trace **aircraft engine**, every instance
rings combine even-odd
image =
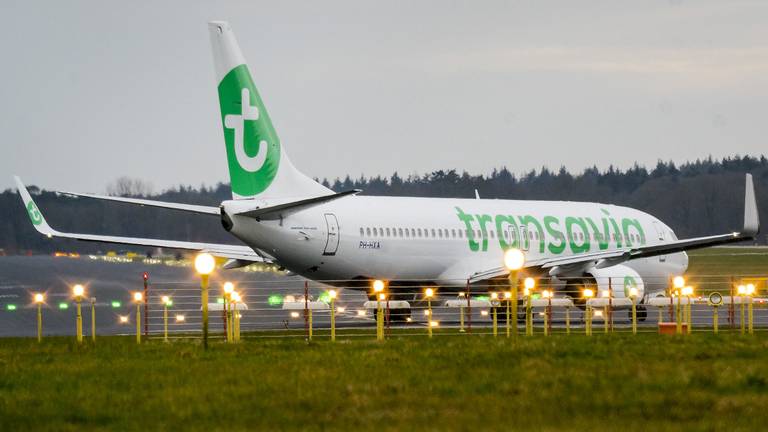
[[[644,283],[642,279],[636,271],[624,265],[616,265],[610,267],[599,269],[593,268],[587,272],[594,278],[594,281],[600,293],[595,293],[600,296],[602,291],[608,290],[610,285],[614,297],[621,298],[628,298],[630,289],[634,287],[638,292],[638,298],[642,298],[644,293]]]

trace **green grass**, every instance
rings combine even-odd
[[[250,339],[235,347],[216,342],[206,353],[195,341],[164,343],[155,340],[137,347],[133,338],[102,337],[96,346],[77,347],[70,338],[49,338],[39,345],[32,339],[0,339],[0,430],[101,430],[280,430],[291,429],[316,430],[618,430],[763,430],[768,406],[768,333],[753,336],[697,334],[685,338],[667,337],[652,334],[585,337],[581,335],[522,338],[517,342],[485,336],[396,337],[381,344],[367,338],[344,339],[334,345],[326,340],[308,344],[301,339]]]

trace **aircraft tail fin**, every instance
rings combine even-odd
[[[333,192],[297,170],[291,162],[282,146],[262,100],[254,84],[248,67],[229,24],[223,21],[211,21],[209,27],[220,106],[233,199],[298,198],[312,196],[326,195]]]

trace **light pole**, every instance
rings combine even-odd
[[[40,293],[36,293],[34,296],[34,301],[37,306],[37,338],[38,342],[42,342],[42,306],[45,300],[44,294]]]
[[[497,323],[497,311],[498,297],[498,293],[492,291],[491,295],[492,313],[492,323],[493,337],[497,337],[498,332]]]
[[[753,297],[755,293],[755,286],[752,284],[747,284],[745,292],[748,298],[748,331],[751,336],[753,333]]]
[[[376,300],[376,318],[377,340],[384,340],[383,317],[383,313],[381,303],[386,297],[383,292],[385,287],[385,283],[381,280],[373,280],[373,289]]]
[[[506,318],[507,316],[506,325],[506,337],[509,338],[511,337],[511,323],[512,319],[511,312],[511,306],[512,292],[507,290],[504,294],[504,298],[506,302]]]
[[[533,323],[531,303],[531,297],[532,293],[535,288],[535,279],[529,277],[524,280],[524,296],[526,300],[525,327],[526,325],[526,335],[533,335]]]
[[[232,339],[235,343],[240,341],[240,314],[238,305],[242,299],[239,293],[233,291],[230,296],[232,297],[233,304],[232,317],[233,324],[232,325]],[[310,311],[310,333],[311,331],[311,309]]]
[[[224,295],[224,305],[226,334],[226,338],[227,342],[232,342],[234,338],[233,322],[232,311],[232,301],[233,301],[231,296],[234,290],[234,284],[228,281],[224,283],[223,287]]]
[[[511,294],[511,301],[514,303],[510,305],[508,309],[512,309],[514,317],[510,317],[508,312],[507,319],[508,334],[510,331],[510,320],[512,325],[511,330],[517,337],[517,312],[518,290],[518,280],[519,272],[525,265],[525,255],[520,249],[514,248],[510,248],[504,252],[504,264],[509,272],[509,282]]]
[[[161,297],[161,301],[163,305],[163,312],[164,334],[164,341],[168,343],[168,307],[172,305],[172,302],[169,296],[165,295]]]
[[[77,342],[81,344],[83,342],[82,319],[82,315],[81,304],[84,294],[84,288],[81,284],[76,284],[73,288],[73,293],[75,298],[76,304],[76,336]]]
[[[135,292],[133,295],[133,299],[136,305],[136,340],[137,344],[141,344],[141,309],[143,301],[143,296],[142,292]]]
[[[636,305],[638,294],[637,288],[633,287],[629,289],[629,295],[631,302],[632,331],[635,336],[637,333],[637,320]]]
[[[331,335],[331,341],[334,342],[336,341],[335,314],[336,314],[335,301],[337,297],[337,290],[331,289],[328,293],[330,300],[330,313]]]
[[[95,297],[91,297],[91,328],[92,340],[95,344],[96,338],[96,318],[95,311],[96,299]]]
[[[426,288],[425,293],[425,298],[427,299],[428,307],[428,315],[427,313],[428,321],[427,325],[428,329],[428,334],[429,338],[432,338],[433,331],[432,330],[432,324],[433,318],[432,314],[431,301],[434,295],[434,290],[431,288]]]
[[[195,259],[195,268],[201,279],[201,291],[202,317],[203,345],[204,349],[208,349],[208,297],[209,277],[215,267],[215,260],[213,256],[207,253],[199,253]]]
[[[737,292],[739,296],[740,312],[740,330],[741,334],[745,334],[745,314],[744,301],[746,294],[747,289],[745,285],[739,285],[737,288]]]
[[[589,300],[594,297],[594,290],[587,288],[582,291],[582,295],[585,300],[585,314],[586,318],[585,323],[585,333],[588,337],[592,335],[592,307]]]
[[[542,290],[542,297],[547,299],[548,303],[547,308],[544,315],[544,335],[547,336],[551,333],[549,327],[551,320],[551,306],[552,292],[549,290]]]
[[[681,301],[680,299],[683,287],[685,286],[685,279],[681,276],[677,276],[673,278],[673,296],[677,297],[676,314],[676,334],[682,334],[681,305]]]
[[[687,324],[686,332],[689,336],[692,331],[692,309],[691,305],[693,293],[693,286],[686,286],[682,288],[682,293],[687,299],[685,307],[685,320]]]

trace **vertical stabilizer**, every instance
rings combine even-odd
[[[235,199],[248,199],[293,198],[326,195],[333,192],[295,169],[279,139],[252,79],[250,72],[228,22],[215,21],[208,24],[211,39],[221,113],[232,192]]]

